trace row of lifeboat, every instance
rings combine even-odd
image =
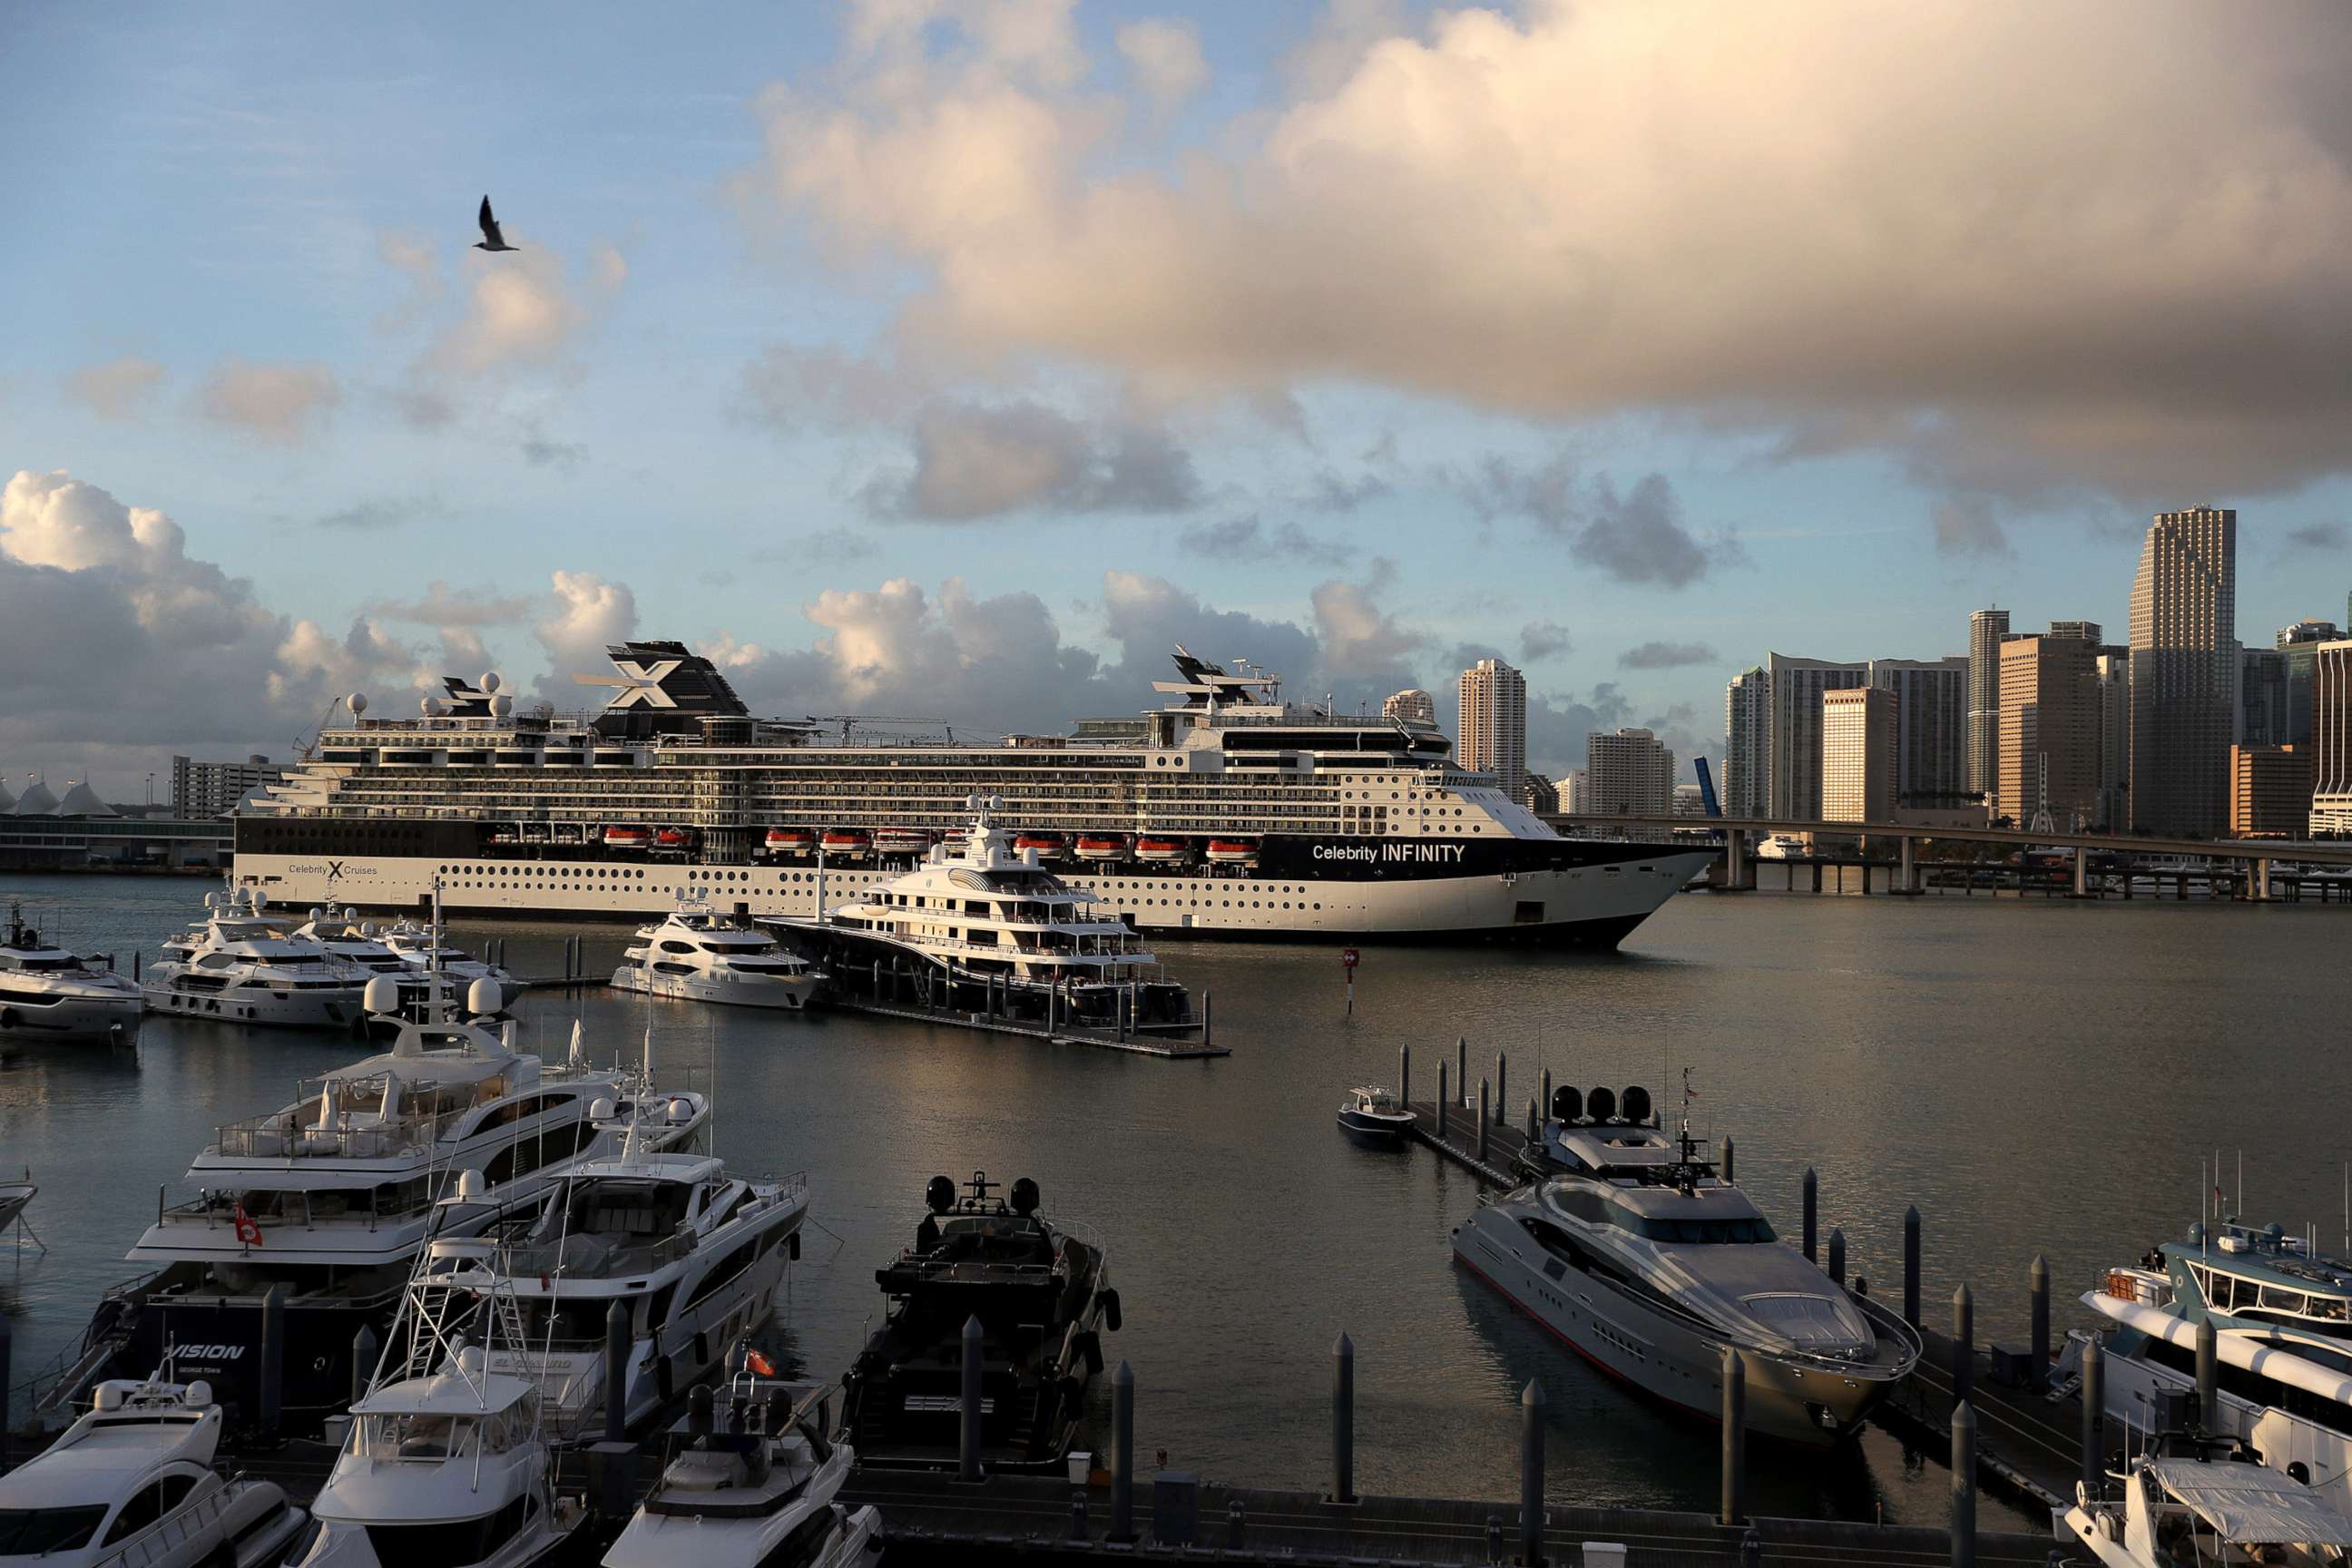
[[[1087,862],[1180,863],[1194,857],[1195,844],[1185,839],[1160,835],[1082,833],[1073,837],[1055,833],[1023,832],[1013,838],[1014,850],[1034,852],[1042,862],[1071,858]],[[828,828],[820,833],[807,828],[772,827],[765,832],[763,848],[771,856],[803,857],[822,849],[828,857],[856,858],[870,854],[884,857],[919,856],[928,851],[936,837],[925,829],[894,827],[873,830],[847,827]],[[1247,865],[1255,862],[1259,850],[1255,838],[1211,837],[1197,851],[1211,864]]]
[[[604,847],[611,849],[682,854],[695,848],[699,837],[694,829],[683,827],[613,825],[603,828],[602,841]]]

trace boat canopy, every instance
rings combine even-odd
[[[2157,1459],[2146,1466],[2168,1493],[2195,1512],[2228,1542],[2242,1545],[2295,1544],[2352,1548],[2352,1519],[2322,1505],[2309,1488],[2263,1466],[2244,1462]]]

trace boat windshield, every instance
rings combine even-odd
[[[106,1505],[26,1510],[0,1509],[0,1557],[36,1557],[53,1552],[72,1551],[87,1545],[107,1514]]]
[[[1612,1218],[1618,1226],[1655,1242],[1689,1245],[1756,1244],[1774,1242],[1777,1238],[1768,1221],[1759,1216],[1724,1218],[1662,1218],[1639,1215],[1620,1205],[1612,1205]]]
[[[439,1460],[463,1451],[472,1436],[474,1418],[435,1413],[404,1413],[367,1416],[361,1430],[366,1453],[376,1459]]]

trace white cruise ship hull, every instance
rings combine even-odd
[[[1496,1208],[1481,1208],[1454,1231],[1456,1260],[1601,1371],[1655,1398],[1701,1415],[1721,1418],[1723,1342],[1650,1308],[1642,1299],[1603,1277],[1570,1270],[1556,1278],[1544,1266],[1557,1260]],[[1776,1358],[1743,1350],[1747,1424],[1752,1433],[1804,1446],[1827,1447],[1850,1435],[1893,1385],[1884,1378],[1846,1376],[1817,1368],[1798,1368]]]
[[[1091,891],[1139,931],[1171,936],[1433,941],[1486,939],[1612,948],[1710,861],[1709,852],[1663,846],[1564,839],[1543,847],[1559,863],[1532,868],[1452,873],[1413,866],[1410,874],[1323,876],[1139,865],[1061,872],[1067,882]],[[674,908],[681,893],[699,898],[723,912],[811,920],[819,913],[819,879],[814,862],[712,866],[639,859],[330,858],[238,851],[236,878],[281,903],[332,902],[374,910],[415,910],[424,906],[438,876],[445,913],[640,920]],[[877,871],[827,865],[823,902],[835,905],[881,879]]]

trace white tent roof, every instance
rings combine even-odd
[[[24,816],[49,815],[54,811],[58,804],[57,796],[37,779],[15,803],[12,808],[14,815]]]
[[[2205,1520],[2224,1540],[2236,1544],[2301,1544],[2352,1547],[2352,1521],[2320,1503],[2311,1489],[2264,1466],[2243,1462],[2160,1459],[2147,1465],[2166,1490]]]
[[[120,815],[98,796],[84,779],[73,784],[55,808],[54,816],[77,817],[115,817]]]
[[[0,784],[0,814],[13,810],[16,797],[5,788],[5,784]]]

